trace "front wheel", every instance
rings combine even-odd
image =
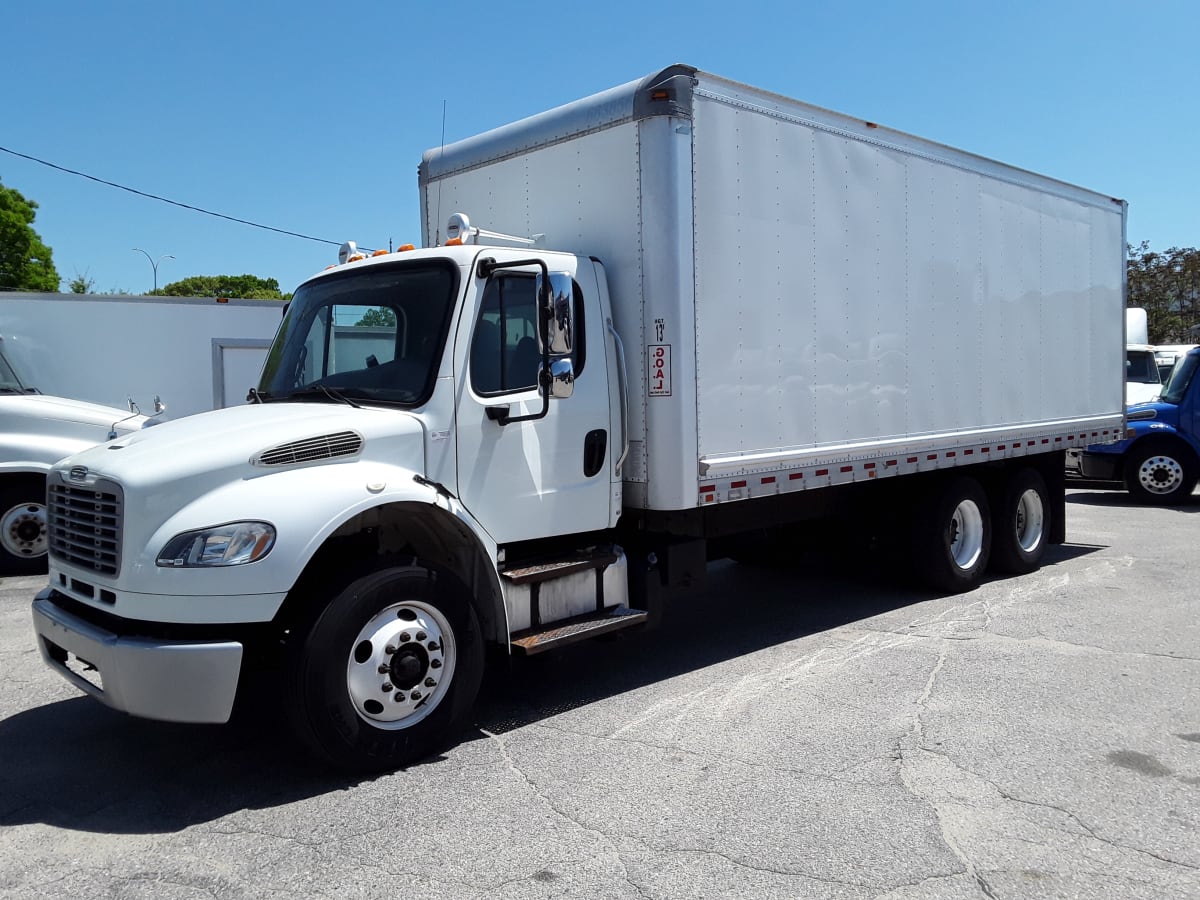
[[[0,488],[0,576],[7,575],[33,574],[47,571],[47,513],[45,503],[45,482],[39,478],[18,478]]]
[[[1140,447],[1134,447],[1125,464],[1125,478],[1127,488],[1134,499],[1147,504],[1163,505],[1180,502],[1192,492],[1197,480],[1197,475],[1193,461],[1183,448],[1155,441]]]
[[[912,554],[919,578],[933,588],[950,593],[961,593],[972,589],[979,584],[987,567],[991,546],[992,524],[986,494],[975,479],[963,476],[955,476],[929,485],[930,493],[918,509],[912,524]]]
[[[358,578],[342,590],[315,620],[292,663],[297,673],[296,689],[289,692],[290,716],[298,736],[317,756],[339,768],[360,771],[382,771],[397,768],[436,751],[462,725],[476,698],[483,670],[483,646],[477,618],[463,586],[447,572],[419,565],[386,568]]]

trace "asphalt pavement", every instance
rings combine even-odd
[[[1068,503],[1068,545],[1053,548],[1039,573],[989,582],[963,597],[940,597],[904,585],[851,548],[818,554],[788,572],[715,562],[706,589],[671,603],[659,629],[525,660],[490,679],[472,728],[443,754],[402,771],[366,780],[330,774],[298,754],[275,708],[287,680],[270,686],[260,705],[226,726],[185,726],[133,720],[84,697],[40,663],[29,622],[29,602],[44,578],[0,579],[0,898],[537,898],[887,898],[893,900],[1200,897],[1200,496],[1182,508],[1137,508],[1122,493],[1074,489]]]

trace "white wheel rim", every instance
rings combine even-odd
[[[32,559],[46,554],[48,544],[46,506],[40,503],[28,502],[13,507],[6,511],[0,519],[0,544],[6,552],[13,556],[24,559]]]
[[[1142,462],[1138,470],[1138,480],[1142,487],[1148,492],[1159,495],[1170,494],[1180,487],[1183,480],[1183,470],[1181,465],[1176,459],[1165,456],[1153,456]]]
[[[388,606],[372,617],[362,628],[350,649],[347,662],[346,681],[349,697],[359,717],[376,727],[387,730],[400,730],[416,724],[432,713],[444,698],[452,681],[457,653],[452,630],[446,618],[438,609],[420,601],[408,601]]]
[[[1024,552],[1029,553],[1036,549],[1042,541],[1044,529],[1044,509],[1040,493],[1032,488],[1026,490],[1019,499],[1016,508],[1015,527],[1017,542]]]
[[[950,525],[950,552],[955,563],[960,569],[967,570],[974,566],[982,553],[984,529],[982,515],[978,505],[973,500],[965,499],[955,508]]]

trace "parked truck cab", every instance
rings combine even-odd
[[[57,460],[90,446],[137,430],[154,421],[141,413],[44,394],[9,362],[0,342],[0,576],[45,572],[47,551],[46,474]]]
[[[1200,472],[1200,389],[1196,375],[1200,362],[1200,348],[1192,348],[1175,363],[1168,381],[1155,401],[1131,405],[1127,412],[1127,428],[1120,440],[1090,445],[1078,456],[1079,473],[1085,477],[1099,480],[1122,481],[1135,499],[1149,504],[1169,504],[1181,502],[1193,492]]]

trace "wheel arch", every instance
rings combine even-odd
[[[1135,452],[1140,452],[1148,447],[1157,448],[1169,448],[1177,453],[1194,467],[1200,467],[1200,455],[1188,440],[1173,429],[1160,429],[1155,431],[1146,433],[1133,440],[1122,456],[1121,461],[1121,474],[1124,475],[1125,465]]]
[[[329,598],[336,590],[381,560],[406,556],[438,566],[457,576],[469,591],[485,640],[498,643],[507,643],[508,627],[502,590],[490,556],[482,540],[463,519],[433,504],[417,501],[397,501],[357,512],[331,532],[304,566],[275,619],[285,629],[301,622],[324,606],[318,598]]]

